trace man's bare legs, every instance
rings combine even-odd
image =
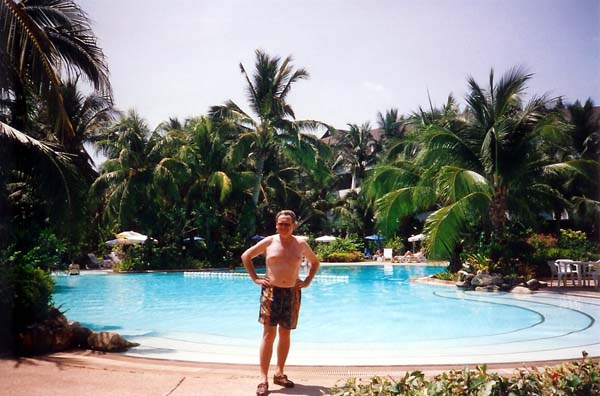
[[[290,347],[290,343],[291,329],[289,329],[279,326],[279,337],[277,349],[277,367],[275,375],[280,375],[284,374],[284,368]]]
[[[268,382],[268,372],[272,355],[273,348],[273,344],[276,336],[277,330],[277,326],[269,326],[268,324],[264,324],[263,336],[262,341],[260,347],[260,360],[261,382]]]
[[[260,348],[260,358],[261,382],[268,382],[268,372],[273,350],[273,346],[277,333],[277,326],[271,326],[264,324],[263,336]],[[275,375],[279,375],[284,374],[284,368],[290,347],[291,330],[280,326],[278,331],[279,335],[277,350],[277,367]]]

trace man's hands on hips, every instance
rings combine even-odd
[[[270,285],[270,281],[268,277],[263,277],[265,278],[256,278],[253,282],[258,285],[264,288],[265,287],[269,287]]]
[[[296,281],[295,288],[299,289],[301,288],[305,288],[309,286],[311,282],[306,280],[297,279]]]

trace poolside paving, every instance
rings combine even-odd
[[[0,395],[21,396],[55,395],[105,396],[109,395],[128,396],[138,395],[149,396],[203,396],[226,395],[230,396],[253,395],[257,382],[258,365],[234,365],[173,361],[130,357],[118,354],[108,354],[89,351],[65,352],[31,358],[0,358]],[[462,369],[465,365],[449,366],[432,366],[415,367],[407,366],[373,366],[369,367],[351,366],[288,366],[287,373],[297,384],[296,388],[286,389],[270,384],[270,395],[291,395],[320,396],[338,381],[351,377],[368,378],[374,375],[401,377],[406,371],[421,370],[428,376],[450,369]],[[514,374],[514,368],[533,367],[531,363],[517,363],[489,365],[490,370],[506,375]],[[537,367],[559,364],[556,360],[536,363]]]

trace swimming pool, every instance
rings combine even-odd
[[[409,283],[409,277],[428,275],[439,271],[439,267],[395,266],[327,267],[323,266],[310,288],[304,290],[298,329],[293,332],[293,345],[289,360],[290,364],[438,364],[541,360],[557,358],[578,358],[584,348],[592,355],[600,355],[600,337],[595,319],[600,317],[600,300],[590,297],[576,297],[546,293],[531,295],[464,292],[453,288]],[[151,273],[141,274],[82,275],[78,277],[58,276],[54,299],[56,304],[67,310],[67,316],[95,330],[113,330],[142,345],[129,351],[130,355],[176,359],[236,363],[256,363],[258,344],[263,328],[257,323],[259,290],[243,273]]]

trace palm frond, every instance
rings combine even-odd
[[[0,173],[15,169],[26,173],[35,179],[35,187],[46,190],[49,194],[55,194],[60,191],[70,206],[71,203],[71,194],[69,184],[70,174],[74,172],[71,160],[71,156],[59,150],[59,148],[39,141],[0,121]]]
[[[585,160],[581,159],[579,160],[573,160],[560,163],[550,164],[543,167],[543,171],[545,175],[569,176],[576,175],[581,176],[591,183],[598,183],[594,178],[598,162],[591,160]]]
[[[455,202],[472,193],[482,193],[491,197],[492,193],[492,186],[489,185],[489,181],[482,175],[470,170],[453,166],[445,166],[440,171],[437,177],[437,187],[441,198],[447,202]]]
[[[209,186],[213,187],[217,189],[219,193],[219,200],[224,203],[231,193],[233,188],[232,187],[232,181],[230,177],[226,173],[221,171],[217,171],[212,174],[207,181]]]
[[[462,231],[466,230],[469,223],[469,219],[479,216],[484,216],[490,203],[490,198],[487,194],[476,192],[468,195],[455,202],[441,208],[429,215],[426,220],[423,231],[426,236],[426,247],[428,255],[433,258],[447,258],[451,256],[455,247],[460,241]]]
[[[409,187],[401,188],[386,194],[376,201],[376,216],[378,224],[385,235],[393,235],[397,228],[399,223],[405,218],[424,210],[427,210],[435,200],[435,192],[431,187],[425,186],[418,186],[414,187]]]

